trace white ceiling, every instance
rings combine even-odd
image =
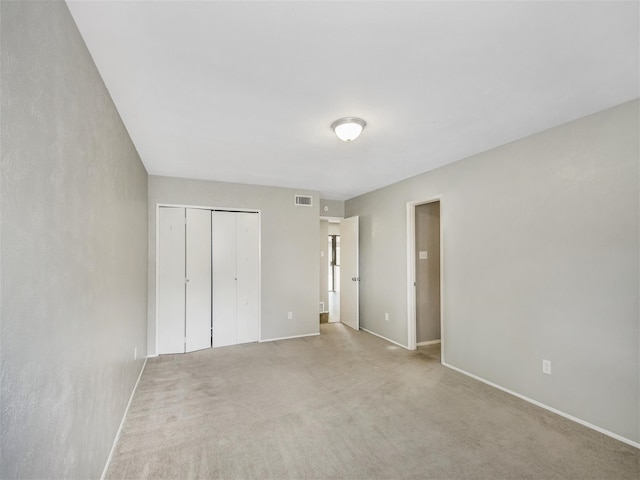
[[[323,198],[346,199],[626,101],[639,97],[639,2],[549,2],[365,1],[267,2],[225,1],[66,1],[149,174],[318,190]],[[362,116],[368,124],[361,137],[350,144],[339,141],[328,126],[342,116]]]

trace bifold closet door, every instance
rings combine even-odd
[[[211,347],[211,220],[211,210],[204,210],[187,208],[186,213],[186,294],[185,317],[185,351],[189,352]]]
[[[237,343],[255,342],[259,340],[259,215],[255,213],[237,213],[236,222],[236,237],[237,281]]]
[[[157,325],[157,346],[159,354],[184,353],[185,318],[185,208],[160,207],[158,215],[158,252]]]
[[[236,324],[237,284],[236,265],[236,212],[212,211],[213,279],[212,285],[213,295],[213,310],[212,335],[214,347],[233,345],[237,343]]]
[[[158,214],[158,239],[157,338],[159,354],[183,353],[211,347],[211,211],[179,207],[160,207]]]
[[[214,347],[259,341],[259,215],[255,213],[213,211],[212,216],[213,284],[213,323],[212,334]]]

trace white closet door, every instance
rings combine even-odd
[[[229,212],[213,211],[212,217],[213,281],[212,289],[213,293],[213,347],[237,344],[236,321],[237,290],[236,263],[236,212]]]
[[[237,343],[255,342],[259,340],[259,215],[255,213],[237,213]]]
[[[157,346],[159,354],[184,353],[185,305],[185,208],[160,207],[158,220],[159,224],[158,258],[157,323]]]
[[[187,208],[186,213],[186,296],[185,323],[185,351],[189,352],[211,347],[211,214],[210,210],[193,209]]]

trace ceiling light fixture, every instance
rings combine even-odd
[[[354,117],[344,117],[333,122],[331,126],[338,138],[343,141],[348,142],[355,140],[360,134],[366,125],[366,122],[362,119]]]

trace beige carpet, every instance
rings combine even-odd
[[[340,324],[321,325],[322,336],[214,349],[183,355],[165,356],[149,360],[135,396],[108,473],[108,479],[164,478],[287,479],[634,479],[640,478],[638,450],[441,366],[437,347],[410,352],[363,332],[354,332]]]

